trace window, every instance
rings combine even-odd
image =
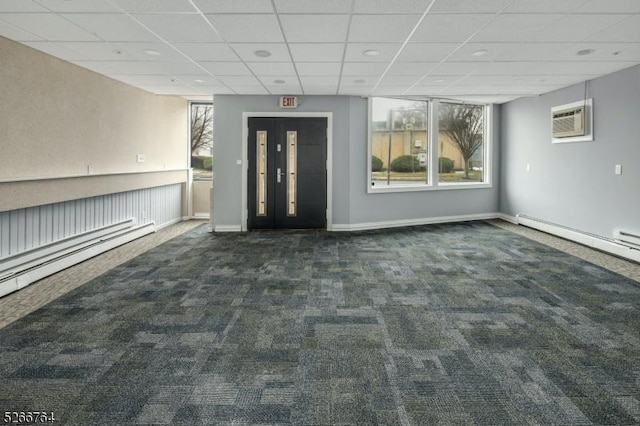
[[[190,119],[191,165],[193,169],[193,176],[194,180],[212,180],[212,160],[213,138],[213,105],[210,103],[191,103]]]
[[[438,182],[457,183],[484,182],[484,106],[480,105],[439,102],[438,109]]]
[[[484,105],[452,102],[448,101],[381,98],[370,98],[369,108],[370,112],[370,171],[369,178],[370,192],[430,189],[450,189],[488,186],[487,135],[487,115],[489,108]]]
[[[373,187],[423,185],[428,183],[427,167],[429,154],[427,125],[428,105],[426,101],[418,101],[384,98],[373,98],[371,108],[372,112],[371,125],[371,183]]]

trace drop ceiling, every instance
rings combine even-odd
[[[98,73],[157,94],[176,95],[194,99],[210,99],[212,94],[264,94],[433,96],[500,103],[521,97],[534,96],[640,64],[640,0],[167,0],[0,0],[0,35]]]

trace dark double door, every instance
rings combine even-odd
[[[327,193],[327,175],[326,166],[327,144],[327,118],[249,118],[248,160],[248,229],[275,229],[326,228]]]

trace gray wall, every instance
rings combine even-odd
[[[640,65],[589,82],[588,96],[594,99],[594,142],[551,144],[550,107],[581,100],[584,96],[584,85],[580,84],[535,98],[521,99],[506,104],[502,107],[500,211],[510,215],[523,214],[588,233],[611,238],[614,229],[619,228],[640,231],[640,170],[637,166],[640,158]],[[615,164],[622,164],[622,175],[614,175]],[[532,167],[530,172],[525,171],[527,162]]]
[[[367,100],[359,97],[337,96],[302,96],[303,104],[294,112],[333,112],[333,225],[354,225],[378,222],[391,222],[399,220],[419,220],[440,217],[494,213],[498,211],[498,168],[494,167],[493,188],[461,190],[374,194],[367,194]],[[242,169],[235,161],[242,158],[242,112],[284,112],[278,106],[278,96],[246,96],[216,95],[214,99],[216,114],[214,120],[215,141],[214,155],[215,185],[213,205],[214,226],[241,226]],[[493,163],[497,165],[499,151],[498,132],[494,131]],[[499,108],[495,107],[494,126],[498,124]]]

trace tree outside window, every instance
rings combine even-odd
[[[483,182],[484,156],[484,107],[480,105],[460,104],[440,102],[438,111],[439,115],[439,181],[446,182]],[[461,169],[464,175],[454,172]]]
[[[191,166],[193,169],[193,174],[194,180],[211,180],[213,175],[212,168],[213,130],[213,105],[210,103],[191,103],[191,110],[190,128],[191,140]]]

